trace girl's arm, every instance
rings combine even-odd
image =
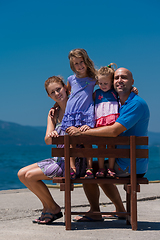
[[[56,115],[57,115],[56,113],[52,119],[51,117],[48,113],[47,126],[45,138],[45,143],[48,145],[52,144],[52,137],[57,137],[59,136],[57,132],[56,130],[55,132],[55,123]]]
[[[95,101],[96,95],[96,91],[94,92],[92,98],[93,96],[93,101]]]

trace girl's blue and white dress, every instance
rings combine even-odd
[[[118,110],[118,97],[116,91],[113,89],[111,89],[106,92],[102,91],[101,89],[97,89],[96,91],[95,104],[95,118],[96,124],[95,122],[95,127],[99,127],[104,126],[111,125],[115,122],[119,115]]]

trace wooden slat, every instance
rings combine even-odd
[[[102,179],[87,179],[87,180],[83,177],[79,178],[78,178],[74,180],[71,180],[71,183],[89,183],[87,184],[94,183],[101,183],[105,181],[106,184],[126,184],[130,183],[130,178],[126,177],[128,178],[118,178],[112,179],[108,178]],[[54,177],[53,179],[53,183],[65,183],[65,177]],[[137,178],[137,183],[142,184],[147,184],[149,183],[147,178]]]
[[[108,144],[113,145],[111,144],[120,145],[129,145],[129,137],[124,136],[126,137],[120,136],[115,138],[113,137],[104,137],[86,136],[76,136],[78,137],[73,136],[71,137],[70,138],[70,143],[73,144],[78,144],[82,143],[87,144],[94,144],[96,145],[101,144],[105,144],[106,142],[106,146]],[[136,137],[136,145],[148,145],[148,137]],[[52,138],[52,144],[63,144],[64,142],[64,136],[60,136],[57,138]]]
[[[86,145],[90,144],[95,145],[101,144],[103,145],[107,144],[114,145],[129,145],[129,137],[115,137],[117,138],[111,137],[106,137],[84,136],[76,136],[78,137],[73,136],[71,137],[70,138],[70,143],[73,144],[82,144]]]
[[[130,177],[122,178],[123,177],[119,178],[110,178],[96,179],[98,178],[92,179],[87,179],[87,180],[83,177],[79,178],[78,178],[74,180],[71,180],[71,183],[90,183],[88,184],[93,183],[104,183],[104,180],[106,184],[126,184],[130,183]],[[146,178],[137,178],[137,183],[142,184],[148,184],[148,179]]]
[[[60,136],[57,138],[52,138],[52,144],[62,144],[63,146],[64,142],[64,136]]]
[[[126,183],[126,184],[130,183],[130,178],[103,178],[99,179],[101,178],[96,179],[98,178],[92,179],[78,178],[74,180],[71,180],[72,183],[79,183],[92,184],[94,183],[103,184],[101,183],[106,184],[122,184]]]
[[[136,158],[148,158],[148,149],[136,149]]]
[[[136,145],[148,145],[148,137],[136,137]]]
[[[129,149],[114,149],[114,153],[112,149],[102,149],[88,148],[78,149],[78,148],[76,149],[72,148],[74,149],[70,149],[70,156],[75,157],[98,157],[96,156],[103,157],[118,157],[129,158],[129,153],[130,153]]]
[[[113,153],[112,150],[113,149],[103,149],[99,150],[97,147],[97,149],[93,148],[94,149],[88,148],[83,148],[83,152],[82,149],[75,148],[77,149],[70,149],[70,153],[72,157],[97,157],[95,156],[99,155],[99,157],[104,157],[104,158],[108,157],[112,157],[117,158],[117,157],[124,158],[129,158],[129,149],[115,149]],[[136,149],[136,158],[148,158],[148,149]],[[52,148],[52,156],[57,157],[64,157],[64,149],[62,148]]]
[[[130,150],[128,149],[114,149],[114,153],[112,149],[99,149],[91,148],[93,149],[87,148],[83,148],[83,152],[82,149],[76,149],[70,149],[70,156],[75,157],[94,157],[94,158],[98,156],[101,157],[107,158],[111,157],[116,158],[130,158]],[[148,156],[148,149],[137,149],[136,152],[136,158],[147,158]]]
[[[52,148],[52,156],[55,157],[64,157],[64,149],[62,148]]]

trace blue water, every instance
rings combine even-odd
[[[23,188],[25,187],[19,180],[17,176],[17,173],[19,169],[25,166],[36,162],[43,159],[47,158],[51,156],[51,146],[0,146],[0,190],[17,189]],[[159,180],[160,180],[160,146],[153,146],[149,148],[149,167],[148,171],[146,175],[150,181]],[[52,184],[52,181],[46,181],[50,184]]]

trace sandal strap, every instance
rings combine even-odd
[[[86,168],[86,175],[88,176],[93,175],[93,168]]]
[[[86,171],[85,178],[91,179],[89,178],[94,178],[93,169],[94,168],[86,168]]]
[[[115,174],[115,173],[114,169],[108,169],[108,171],[107,169],[108,173],[110,173]]]
[[[88,171],[86,173],[87,176],[93,175],[93,173]]]
[[[76,172],[72,169],[77,169],[73,167],[74,168],[70,168],[70,175],[71,179],[74,179],[72,180],[76,179]]]
[[[86,172],[89,171],[93,172],[93,168],[86,168]]]
[[[114,169],[107,169],[107,177],[114,177],[112,178],[116,177],[116,173],[115,173]]]

